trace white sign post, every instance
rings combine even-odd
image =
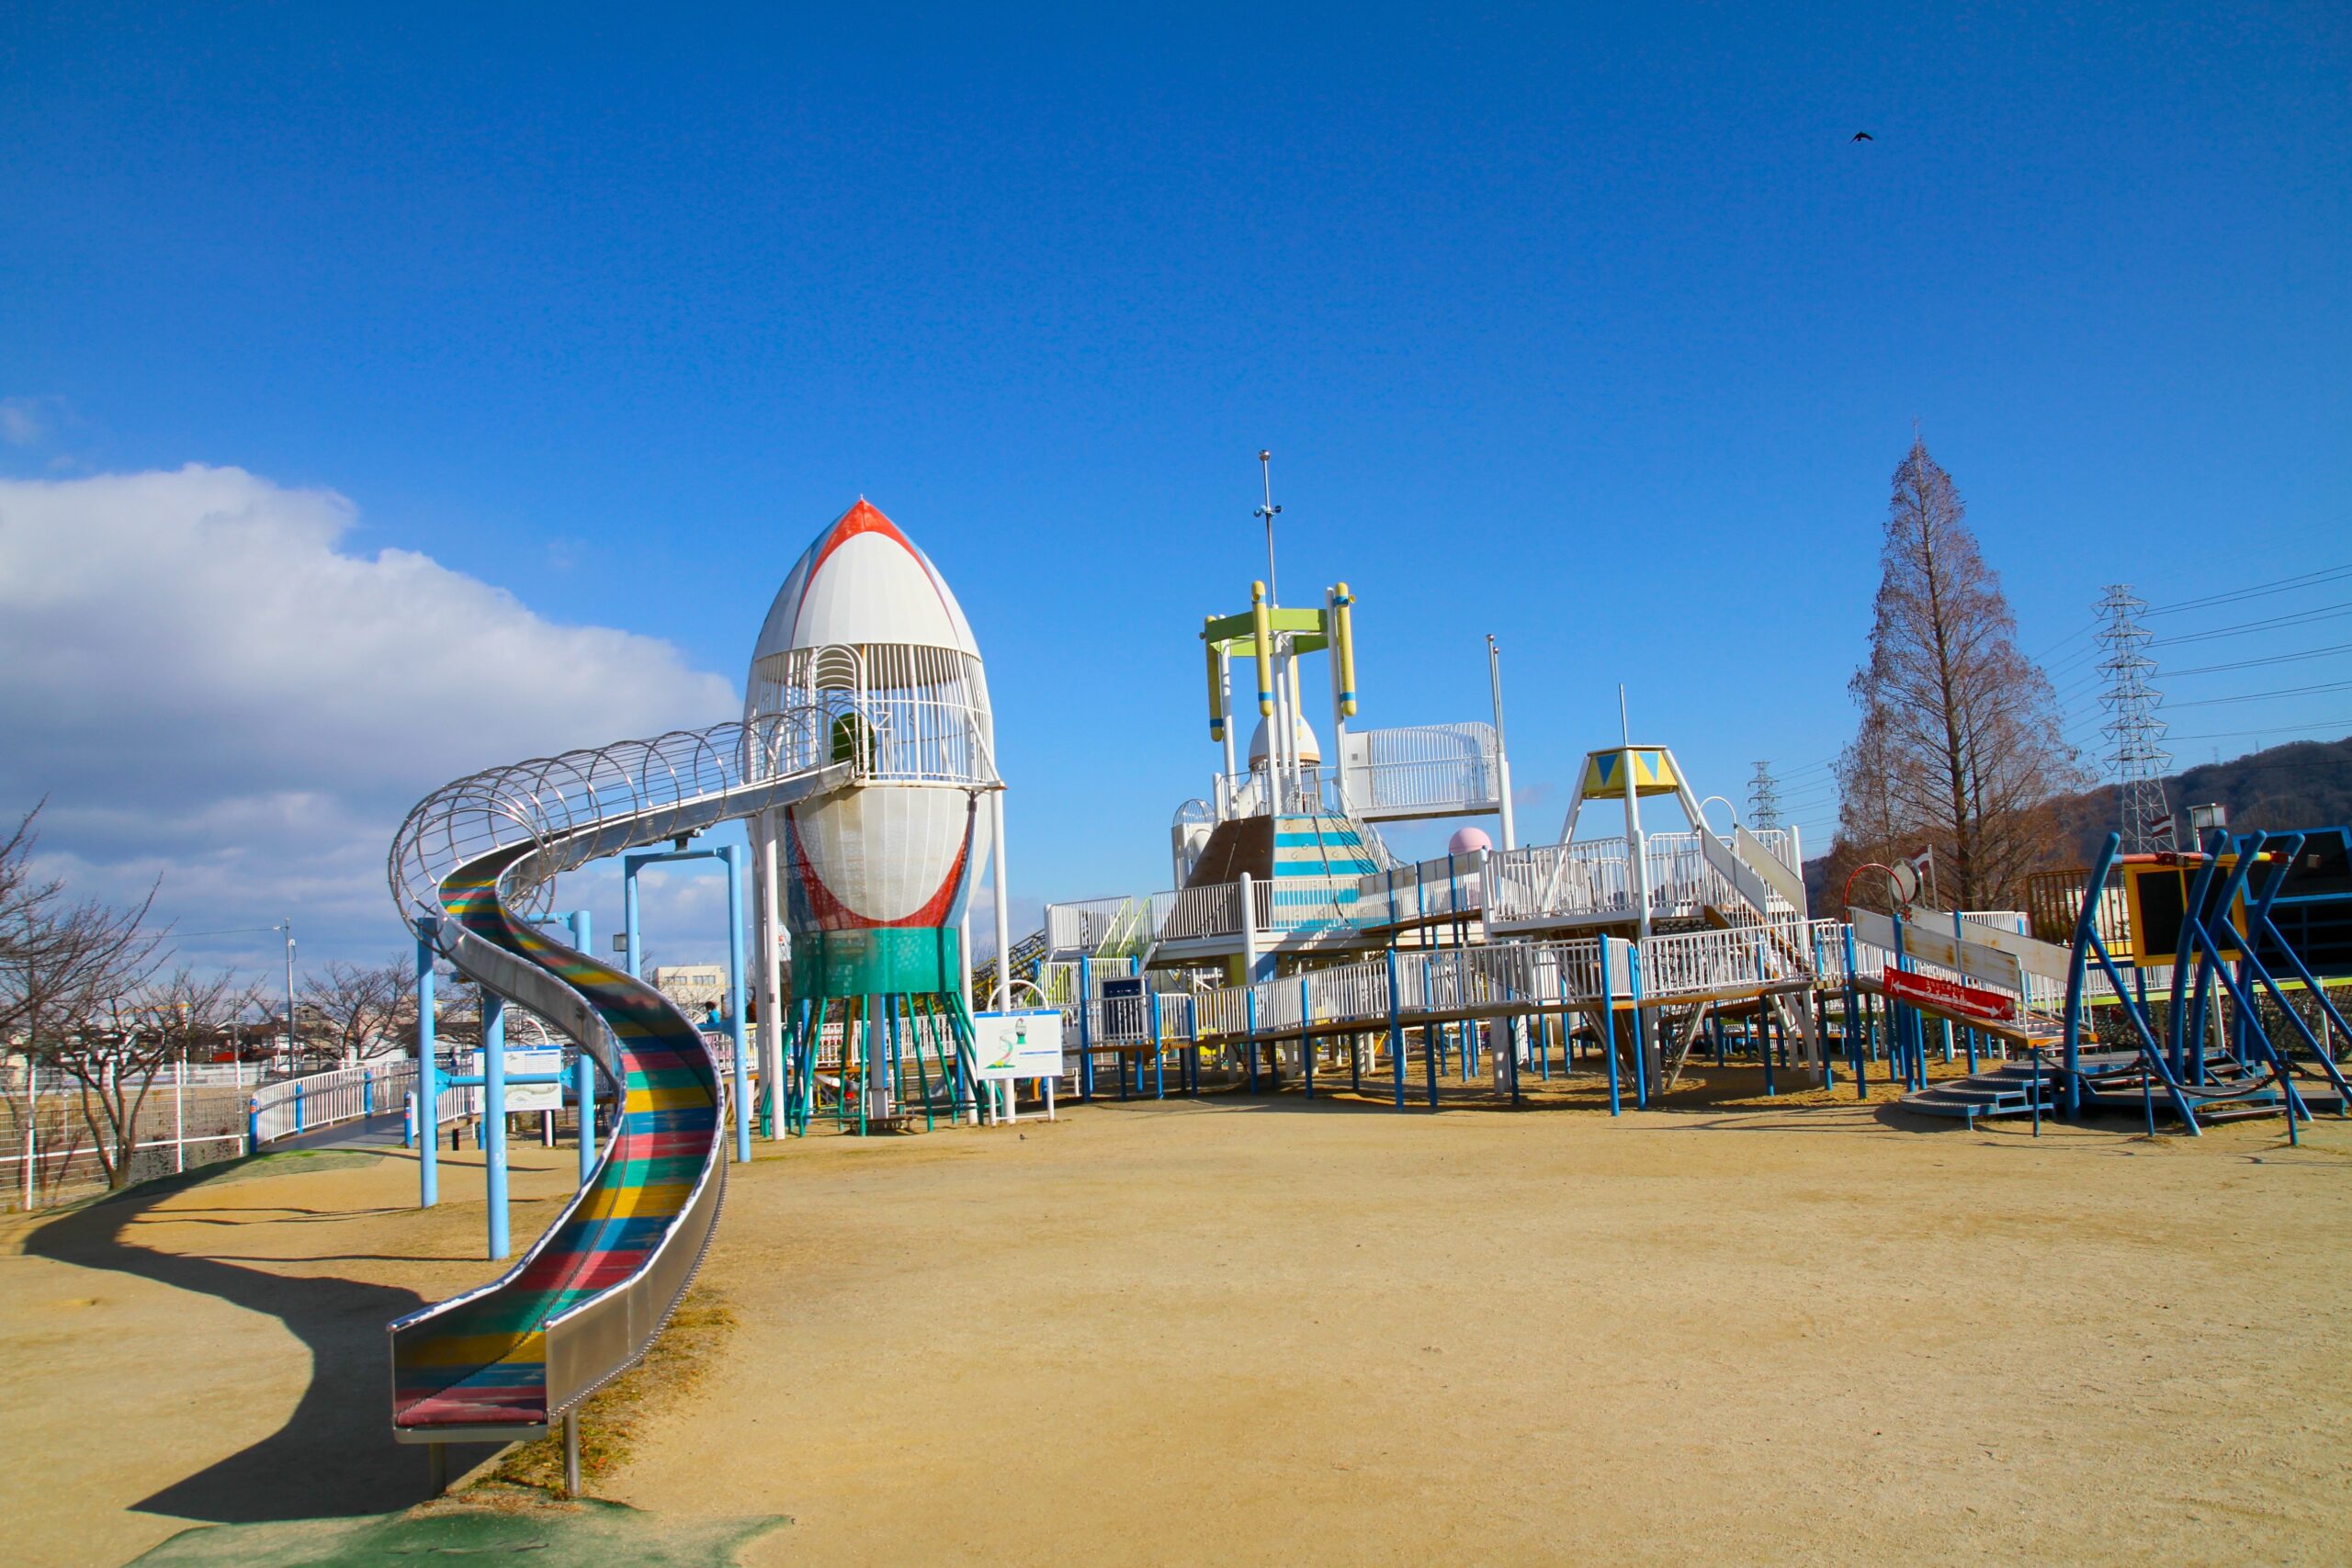
[[[1002,1102],[1006,1121],[1017,1120],[1012,1086],[1023,1079],[1042,1079],[1048,1121],[1055,1119],[1055,1085],[1064,1069],[1061,1012],[1051,1008],[975,1013],[976,1070],[979,1080],[1004,1084]]]

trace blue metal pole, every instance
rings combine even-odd
[[[746,947],[742,895],[746,846],[729,843],[720,851],[726,872],[730,964],[729,1028],[733,1052],[733,1089],[736,1122],[736,1161],[741,1164],[752,1160],[752,1132],[746,1021]]]
[[[596,1060],[583,1049],[573,1054],[571,1066],[571,1091],[580,1100],[580,1185],[585,1187],[596,1168]],[[586,909],[575,909],[564,917],[564,924],[571,928],[571,945],[586,955],[594,957],[590,934],[592,928]]]
[[[1299,994],[1301,1015],[1299,1040],[1305,1087],[1305,1098],[1311,1100],[1314,1097],[1315,1047],[1309,1031],[1312,1020],[1308,979],[1302,976],[1299,981]]]
[[[418,1015],[417,1120],[421,1208],[437,1204],[437,1103],[439,1089],[436,1078],[435,1055],[437,1048],[435,1012],[435,934],[438,923],[429,917],[416,919],[416,990]]]
[[[1623,1113],[1625,1109],[1617,1100],[1617,998],[1609,982],[1609,938],[1605,935],[1600,938],[1600,1050],[1609,1061],[1609,1114],[1615,1116]]]
[[[626,972],[633,978],[642,978],[640,963],[639,874],[642,863],[638,856],[625,855],[623,859],[623,915]]]
[[[1245,984],[1244,995],[1248,1092],[1254,1094],[1258,1091],[1258,1077],[1260,1043],[1256,1037],[1258,1029],[1256,999],[1254,983]]]
[[[1180,1058],[1180,1089],[1189,1095],[1198,1095],[1199,1037],[1197,1015],[1197,997],[1187,993],[1185,997],[1185,1047]]]
[[[1165,1050],[1162,1031],[1159,992],[1148,991],[1148,1024],[1150,1033],[1154,1067],[1155,1099],[1164,1099],[1164,1061]]]
[[[2079,1053],[2087,964],[2093,945],[2097,942],[2097,914],[2107,878],[2120,847],[2120,834],[2109,834],[2086,881],[2071,948],[2063,1030],[2065,1112],[2070,1120],[2080,1115]],[[2124,998],[2119,989],[2119,1004],[2131,1009],[2143,1032],[2145,1026],[2143,1009]],[[2132,960],[2137,973],[2142,955],[2136,942]]]
[[[1078,961],[1078,996],[1080,1057],[1080,1095],[1082,1102],[1091,1102],[1093,1096],[1094,1066],[1091,1043],[1091,964],[1088,955],[1081,953]]]
[[[1396,951],[1392,946],[1385,953],[1388,1007],[1388,1032],[1392,1060],[1392,1072],[1396,1109],[1404,1109],[1406,1101],[1406,1072],[1403,1036],[1399,1017],[1400,1000]]]
[[[1438,1027],[1425,1024],[1423,1031],[1425,1072],[1429,1106],[1434,1112],[1439,1107]],[[1430,1005],[1435,994],[1431,975],[1432,959],[1424,956],[1422,966],[1424,971],[1423,988],[1425,1011]]]
[[[1633,997],[1635,1003],[1633,1021],[1634,1051],[1634,1055],[1636,1106],[1642,1109],[1647,1108],[1646,1050],[1650,1019],[1640,1004],[1645,993],[1641,950],[1636,947],[1629,951],[1628,961]]]
[[[502,1260],[509,1252],[508,1179],[505,1118],[504,999],[484,989],[481,1007],[481,1043],[484,1109],[483,1124],[488,1220],[487,1256],[491,1261]]]

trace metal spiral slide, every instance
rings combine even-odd
[[[413,810],[393,846],[389,876],[404,914],[434,920],[437,948],[465,976],[543,1016],[577,1043],[620,1094],[620,1115],[591,1176],[548,1229],[503,1278],[391,1324],[394,1436],[406,1442],[494,1441],[536,1435],[644,1354],[684,1293],[716,1226],[725,1173],[719,1077],[695,1026],[651,987],[546,936],[531,919],[557,873],[624,849],[665,840],[854,784],[853,768],[820,753],[831,715],[827,706],[514,765],[447,784]]]

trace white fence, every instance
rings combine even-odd
[[[1303,1022],[1315,1029],[1487,1012],[1532,1011],[1599,1005],[1602,996],[1600,947],[1597,938],[1399,951],[1394,957],[1394,997],[1388,955],[1239,987],[1211,987],[1197,994],[1198,1033],[1204,1037],[1295,1032]],[[1803,923],[1792,920],[1656,937],[1642,944],[1614,942],[1609,995],[1661,1002],[1784,984],[1842,985],[1843,925],[1826,920]],[[1827,972],[1822,961],[1834,948],[1841,972]]]
[[[1491,917],[1500,922],[1633,916],[1635,908],[1634,867],[1629,841],[1621,836],[1493,852],[1489,865],[1494,884]],[[1746,902],[1709,862],[1695,832],[1645,834],[1643,865],[1651,918],[1687,917],[1709,907],[1726,909],[1743,907]],[[1792,843],[1786,829],[1766,829],[1755,837],[1792,872]],[[1774,914],[1794,914],[1775,896],[1771,901]]]
[[[41,1074],[38,1090],[28,1086],[21,1070],[11,1076],[6,1095],[0,1095],[0,1205],[30,1209],[106,1185],[99,1139],[112,1140],[103,1111],[85,1102],[77,1080]],[[245,1097],[228,1082],[209,1086],[199,1081],[198,1069],[175,1065],[157,1077],[136,1111],[128,1179],[142,1180],[244,1154],[249,1132]]]
[[[257,1145],[271,1144],[298,1134],[363,1117],[399,1111],[416,1086],[416,1063],[402,1056],[267,1084],[253,1096],[250,1109],[253,1135]],[[459,1094],[458,1114],[462,1114],[462,1091],[450,1090],[444,1094]]]

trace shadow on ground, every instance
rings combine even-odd
[[[127,1274],[216,1299],[278,1319],[311,1353],[311,1380],[281,1427],[268,1437],[146,1497],[133,1506],[160,1515],[226,1524],[380,1515],[415,1503],[430,1495],[426,1450],[395,1444],[390,1437],[388,1324],[425,1303],[414,1292],[338,1277],[286,1275],[246,1267],[224,1258],[170,1254],[126,1241],[125,1231],[162,1200],[195,1186],[254,1176],[263,1162],[244,1161],[153,1182],[59,1216],[27,1236],[26,1252],[81,1267]],[[451,1473],[460,1473],[497,1450],[494,1445],[450,1446]],[[224,1410],[253,1397],[244,1386],[213,1389],[210,1395]]]

